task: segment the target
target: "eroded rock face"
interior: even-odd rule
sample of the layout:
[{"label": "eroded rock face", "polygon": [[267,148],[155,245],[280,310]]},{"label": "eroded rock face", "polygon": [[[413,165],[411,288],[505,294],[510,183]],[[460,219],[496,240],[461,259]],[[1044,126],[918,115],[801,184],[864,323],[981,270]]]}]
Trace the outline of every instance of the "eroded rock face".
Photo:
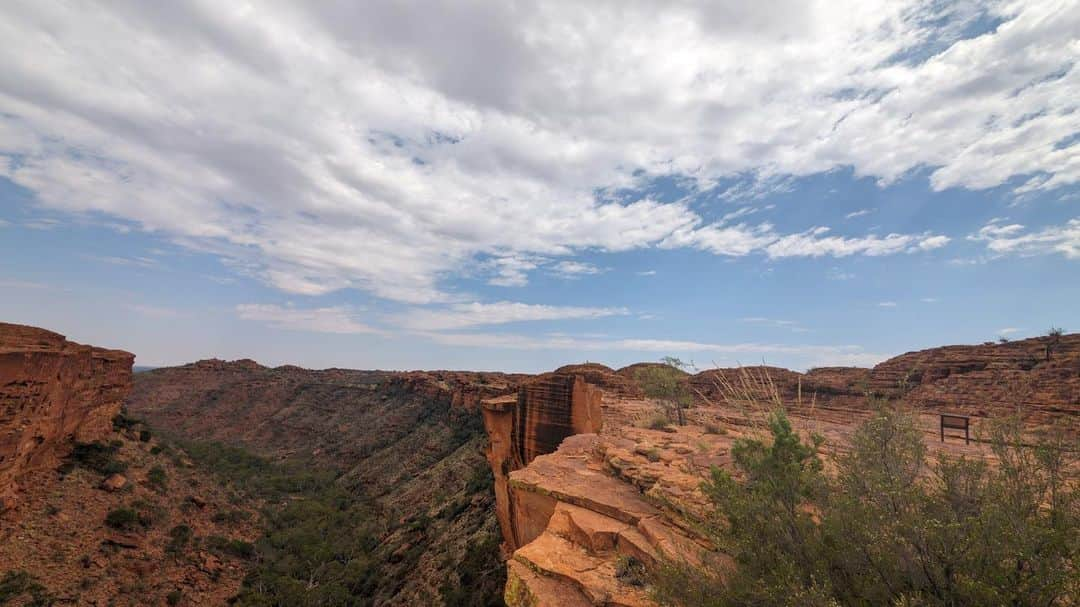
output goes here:
[{"label": "eroded rock face", "polygon": [[602,393],[600,389],[588,383],[577,373],[557,372],[540,376],[520,388],[516,396],[511,395],[485,400],[483,404],[484,425],[490,440],[487,456],[494,472],[497,513],[506,546],[512,550],[530,541],[531,533],[514,522],[515,509],[524,505],[515,506],[508,485],[509,473],[527,465],[538,456],[554,452],[567,437],[578,434],[598,432],[602,427],[601,409]]},{"label": "eroded rock face", "polygon": [[0,499],[13,503],[20,479],[31,472],[57,466],[76,441],[87,442],[100,438],[111,430],[111,422],[131,388],[131,371],[135,356],[129,353],[77,344],[56,333],[28,326],[0,323]]}]

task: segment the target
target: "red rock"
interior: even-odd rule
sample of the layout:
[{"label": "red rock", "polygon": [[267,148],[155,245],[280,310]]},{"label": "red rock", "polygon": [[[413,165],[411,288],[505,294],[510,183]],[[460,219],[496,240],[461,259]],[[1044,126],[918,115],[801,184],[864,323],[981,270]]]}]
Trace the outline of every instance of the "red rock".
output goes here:
[{"label": "red rock", "polygon": [[127,483],[126,477],[120,474],[111,474],[100,483],[99,487],[104,490],[110,492],[114,492],[123,488]]},{"label": "red rock", "polygon": [[16,493],[19,480],[32,472],[56,467],[69,452],[75,441],[88,442],[99,439],[111,430],[111,422],[131,388],[131,372],[134,356],[126,352],[92,347],[73,343],[56,333],[28,326],[0,323],[0,496],[11,496]]},{"label": "red rock", "polygon": [[578,375],[557,372],[543,375],[521,387],[516,398],[505,396],[485,400],[483,404],[484,424],[490,439],[487,456],[495,478],[496,511],[505,542],[510,549],[520,546],[520,534],[514,532],[513,509],[507,484],[509,473],[525,466],[536,457],[555,451],[566,437],[577,434],[597,432],[602,428],[601,409],[601,391]]}]

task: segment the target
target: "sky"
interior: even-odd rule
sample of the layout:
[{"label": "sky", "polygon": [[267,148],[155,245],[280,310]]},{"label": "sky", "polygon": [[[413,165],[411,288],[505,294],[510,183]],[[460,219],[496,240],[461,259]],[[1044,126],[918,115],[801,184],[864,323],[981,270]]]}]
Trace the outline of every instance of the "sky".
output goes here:
[{"label": "sky", "polygon": [[49,2],[10,0],[0,10],[0,320],[50,328],[78,341],[133,351],[139,365],[160,366],[213,357],[315,367],[540,371],[587,360],[616,366],[673,355],[703,367],[766,363],[798,369],[829,365],[869,366],[907,350],[1080,330],[1080,3],[1073,1],[882,0],[467,2]]}]

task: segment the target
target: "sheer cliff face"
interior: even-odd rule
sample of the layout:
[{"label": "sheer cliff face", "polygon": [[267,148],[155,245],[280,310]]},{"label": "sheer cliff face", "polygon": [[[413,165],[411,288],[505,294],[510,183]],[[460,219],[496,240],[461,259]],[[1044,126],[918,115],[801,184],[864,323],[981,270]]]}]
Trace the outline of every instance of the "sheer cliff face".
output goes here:
[{"label": "sheer cliff face", "polygon": [[487,455],[495,477],[496,510],[506,546],[512,550],[533,540],[538,532],[526,523],[537,518],[516,511],[529,506],[520,500],[515,502],[508,486],[509,472],[523,468],[539,456],[554,452],[567,437],[579,434],[599,432],[602,426],[601,415],[601,389],[584,381],[581,375],[558,371],[551,374],[541,376],[520,388],[516,396],[511,395],[485,401],[483,406],[484,422],[490,441]]},{"label": "sheer cliff face", "polygon": [[70,342],[62,335],[29,326],[0,323],[0,501],[13,502],[21,478],[32,472],[57,466],[76,441],[87,442],[100,438],[111,430],[111,422],[131,388],[131,370],[135,356],[126,352],[92,347]]}]

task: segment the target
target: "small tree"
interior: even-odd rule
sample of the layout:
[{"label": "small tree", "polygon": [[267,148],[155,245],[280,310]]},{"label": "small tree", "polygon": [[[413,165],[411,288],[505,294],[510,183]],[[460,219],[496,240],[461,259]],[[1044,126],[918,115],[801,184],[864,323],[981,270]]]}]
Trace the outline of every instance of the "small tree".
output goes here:
[{"label": "small tree", "polygon": [[1057,349],[1060,344],[1061,339],[1064,333],[1064,329],[1057,327],[1051,327],[1048,331],[1046,336],[1047,340],[1045,347],[1045,360],[1050,362],[1051,358],[1052,352]]},{"label": "small tree", "polygon": [[[646,396],[660,402],[670,417],[674,417],[679,425],[685,425],[684,409],[692,405],[692,395],[686,377],[688,368],[692,368],[692,363],[687,363],[675,357],[667,356],[661,359],[661,365],[651,366],[640,370],[637,374],[637,378]],[[676,415],[671,415],[672,410]]]}]

